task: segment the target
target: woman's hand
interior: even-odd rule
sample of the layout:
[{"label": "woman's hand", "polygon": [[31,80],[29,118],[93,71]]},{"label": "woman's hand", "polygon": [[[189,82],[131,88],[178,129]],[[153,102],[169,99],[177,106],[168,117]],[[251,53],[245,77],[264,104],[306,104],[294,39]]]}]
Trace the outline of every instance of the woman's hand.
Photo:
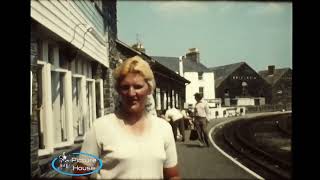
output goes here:
[{"label": "woman's hand", "polygon": [[[73,176],[72,179],[75,180],[86,180],[90,178],[87,176]],[[79,170],[75,169],[74,174],[84,174],[88,172],[90,171],[83,170]],[[82,167],[83,167],[84,170],[86,166],[87,168],[87,166],[81,163],[78,163],[77,166]]]},{"label": "woman's hand", "polygon": [[163,168],[164,178],[166,180],[179,180],[182,178],[179,176],[177,164],[176,166],[169,168]]}]

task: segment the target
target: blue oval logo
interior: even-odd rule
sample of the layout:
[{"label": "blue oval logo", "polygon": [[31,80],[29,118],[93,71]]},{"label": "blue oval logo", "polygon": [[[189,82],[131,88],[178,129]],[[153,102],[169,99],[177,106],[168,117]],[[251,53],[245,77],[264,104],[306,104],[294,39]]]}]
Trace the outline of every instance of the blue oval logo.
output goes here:
[{"label": "blue oval logo", "polygon": [[[62,174],[70,176],[82,176],[89,175],[95,173],[97,173],[102,167],[102,160],[97,157],[93,155],[81,152],[77,153],[73,153],[68,155],[66,155],[64,151],[63,154],[53,159],[53,160],[51,164],[52,168],[59,173]],[[84,169],[83,168],[85,167],[77,166],[77,163],[83,163],[86,162],[94,164],[99,163],[99,167],[94,166],[90,167],[89,166]],[[72,173],[76,170],[83,170],[92,171],[82,174],[76,174]],[[86,156],[88,156],[85,158],[79,158],[79,155]]]}]

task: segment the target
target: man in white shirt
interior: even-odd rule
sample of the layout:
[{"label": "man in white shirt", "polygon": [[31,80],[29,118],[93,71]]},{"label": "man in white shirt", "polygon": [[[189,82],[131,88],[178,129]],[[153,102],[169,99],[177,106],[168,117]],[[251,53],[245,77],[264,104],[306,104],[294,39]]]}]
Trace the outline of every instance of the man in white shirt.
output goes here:
[{"label": "man in white shirt", "polygon": [[202,94],[198,93],[197,93],[194,95],[197,102],[195,105],[194,113],[195,121],[195,125],[197,130],[200,143],[200,146],[204,146],[203,144],[205,143],[208,147],[210,146],[209,143],[208,139],[207,128],[209,113],[210,113],[208,104],[202,101]]},{"label": "man in white shirt", "polygon": [[[180,110],[179,110],[174,107],[171,107],[173,108],[167,110],[165,114],[165,119],[171,124],[175,140],[176,142],[177,140],[177,129],[183,121],[183,116]],[[186,140],[185,139],[185,136],[184,129],[179,127],[180,133],[182,136],[182,141]]]}]

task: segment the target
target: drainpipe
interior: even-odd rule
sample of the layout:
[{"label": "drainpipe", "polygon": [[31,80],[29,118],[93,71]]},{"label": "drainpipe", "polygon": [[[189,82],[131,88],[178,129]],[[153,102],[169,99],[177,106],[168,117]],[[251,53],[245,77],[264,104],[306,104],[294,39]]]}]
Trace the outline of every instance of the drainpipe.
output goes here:
[{"label": "drainpipe", "polygon": [[179,59],[179,75],[183,77],[183,62],[184,56],[180,56]]}]

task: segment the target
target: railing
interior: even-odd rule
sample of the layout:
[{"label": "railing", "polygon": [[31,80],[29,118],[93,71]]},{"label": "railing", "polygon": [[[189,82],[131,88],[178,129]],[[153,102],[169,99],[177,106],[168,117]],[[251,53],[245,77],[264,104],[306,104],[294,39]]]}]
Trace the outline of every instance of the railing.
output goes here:
[{"label": "railing", "polygon": [[292,110],[292,104],[290,103],[286,104],[276,104],[274,105],[268,104],[257,106],[247,106],[246,109],[246,113],[263,112],[268,112],[281,111],[286,110],[284,111]]}]

